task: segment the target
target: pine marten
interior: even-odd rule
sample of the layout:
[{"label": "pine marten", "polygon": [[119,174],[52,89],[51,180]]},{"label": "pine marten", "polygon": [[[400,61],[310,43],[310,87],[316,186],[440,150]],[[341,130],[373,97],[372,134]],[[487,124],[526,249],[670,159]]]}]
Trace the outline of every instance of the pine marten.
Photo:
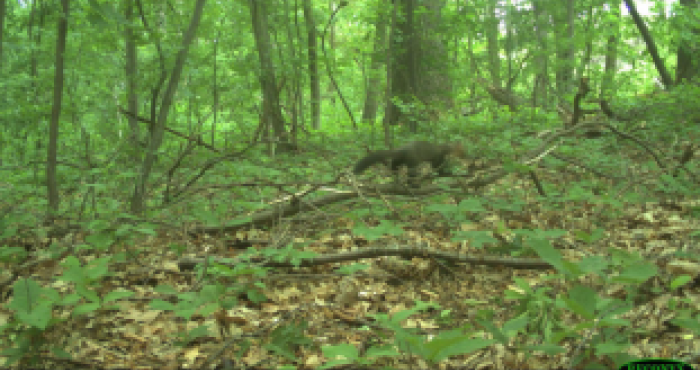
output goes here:
[{"label": "pine marten", "polygon": [[449,155],[461,158],[465,158],[465,151],[461,144],[457,143],[448,143],[438,144],[425,141],[415,141],[392,150],[381,150],[372,152],[357,162],[353,171],[356,175],[363,172],[368,168],[379,163],[387,163],[394,172],[402,166],[408,167],[409,173],[409,177],[416,177],[419,165],[424,162],[430,163],[432,170],[437,171],[439,176],[449,176],[451,173],[447,165],[447,158]]}]

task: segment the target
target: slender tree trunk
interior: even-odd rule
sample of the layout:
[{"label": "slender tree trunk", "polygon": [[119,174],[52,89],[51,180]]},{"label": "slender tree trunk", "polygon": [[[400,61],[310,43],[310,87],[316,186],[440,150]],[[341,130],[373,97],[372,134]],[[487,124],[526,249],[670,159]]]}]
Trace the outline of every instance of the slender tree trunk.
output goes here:
[{"label": "slender tree trunk", "polygon": [[[696,24],[683,19],[683,23],[689,24],[692,37],[682,36],[677,51],[677,61],[676,84],[680,83],[684,80],[688,81],[697,76],[700,66],[700,62],[698,61],[700,48],[700,42],[696,41],[700,38],[700,27]],[[680,4],[685,11],[685,17],[691,17],[692,12],[697,10],[698,0],[680,0]]]},{"label": "slender tree trunk", "polygon": [[661,58],[655,43],[646,25],[637,10],[633,0],[624,0],[629,12],[646,44],[648,50],[657,69],[661,78],[661,80],[665,88],[669,88],[673,86],[673,80],[662,59]]},{"label": "slender tree trunk", "polygon": [[275,72],[272,61],[272,49],[267,21],[267,13],[264,7],[265,3],[257,0],[250,0],[249,3],[256,46],[258,53],[261,71],[259,77],[263,95],[263,124],[271,126],[276,136],[274,139],[279,143],[279,149],[282,151],[288,151],[293,147],[289,140],[289,134],[286,130],[284,120],[282,116],[276,79]]},{"label": "slender tree trunk", "polygon": [[63,93],[64,73],[64,64],[69,11],[69,0],[61,0],[62,9],[62,13],[58,21],[58,26],[56,44],[55,70],[53,96],[53,103],[49,128],[49,136],[46,172],[47,184],[48,214],[52,216],[57,214],[59,209],[59,198],[57,178],[57,149],[59,120],[61,111]]},{"label": "slender tree trunk", "polygon": [[600,94],[603,100],[607,100],[614,94],[613,90],[614,82],[617,71],[617,57],[620,32],[620,1],[616,0],[610,4],[611,12],[614,16],[614,19],[606,25],[607,32],[609,32],[606,49],[605,60],[605,68],[604,77],[601,83],[601,92]]},{"label": "slender tree trunk", "polygon": [[140,134],[139,125],[136,118],[138,115],[138,101],[136,75],[137,77],[137,53],[134,34],[132,26],[134,4],[132,0],[124,0],[124,8],[126,24],[124,37],[125,39],[125,58],[126,60],[125,67],[127,94],[127,108],[132,114],[127,117],[130,130],[130,139],[135,148],[139,146]]},{"label": "slender tree trunk", "polygon": [[384,131],[384,143],[387,148],[391,148],[393,140],[391,127],[397,122],[398,116],[398,109],[395,104],[392,103],[393,89],[394,67],[395,49],[396,49],[394,40],[396,36],[396,28],[399,11],[397,6],[391,6],[391,23],[389,29],[389,36],[387,45],[386,60],[386,90],[384,98],[385,111],[382,123]]},{"label": "slender tree trunk", "polygon": [[[44,29],[44,24],[46,7],[40,0],[32,1],[32,6],[28,23],[27,28],[28,39],[34,44],[30,52],[29,72],[30,78],[29,94],[35,107],[40,106],[39,95],[38,89],[36,83],[38,79],[38,67],[37,54],[36,50],[40,50],[41,36]],[[30,147],[28,146],[21,149],[19,156],[20,163],[24,163],[27,151]],[[41,138],[37,138],[35,147],[38,156],[40,150]],[[28,130],[23,130],[21,134],[23,139],[26,143],[28,136]],[[34,119],[39,120],[39,116],[33,113],[29,120]],[[37,16],[39,17],[38,28],[35,20]],[[37,31],[35,35],[34,31],[35,27]]]},{"label": "slender tree trunk", "polygon": [[[429,111],[420,113],[434,113],[441,107],[450,108],[452,104],[452,79],[448,72],[451,67],[449,63],[449,56],[446,45],[447,40],[438,32],[439,28],[443,26],[445,22],[442,16],[442,11],[446,5],[446,0],[425,0],[418,2],[425,10],[416,13],[416,23],[413,27],[415,31],[413,55],[415,60],[417,81],[415,83],[416,95]],[[425,116],[424,114],[419,117],[425,119],[432,119],[432,116]]]},{"label": "slender tree trunk", "polygon": [[195,6],[191,21],[187,30],[183,36],[182,44],[176,56],[174,66],[161,100],[160,109],[153,130],[149,144],[142,166],[141,170],[131,203],[131,211],[136,214],[142,213],[145,196],[146,184],[149,178],[162,141],[169,113],[169,109],[172,104],[173,98],[177,89],[188,52],[191,44],[194,39],[203,11],[206,0],[197,0]]},{"label": "slender tree trunk", "polygon": [[560,9],[555,9],[556,19],[559,20],[555,25],[556,29],[564,32],[557,32],[557,51],[558,61],[556,64],[556,76],[557,94],[559,99],[565,99],[565,95],[572,90],[573,86],[572,81],[573,78],[574,64],[573,42],[575,21],[574,16],[574,0],[566,0],[566,13],[562,15]]},{"label": "slender tree trunk", "polygon": [[312,127],[315,129],[320,129],[320,119],[321,113],[320,106],[321,100],[320,79],[318,69],[318,61],[317,48],[318,38],[316,30],[316,23],[313,17],[313,10],[311,0],[303,0],[303,10],[306,29],[307,39],[308,68],[309,72],[309,84],[311,101]]},{"label": "slender tree trunk", "polygon": [[593,8],[590,6],[587,10],[587,26],[584,32],[586,38],[584,55],[581,57],[580,64],[577,70],[576,75],[575,81],[580,81],[581,78],[585,76],[585,72],[590,63],[592,58],[593,48],[593,37],[594,27]]},{"label": "slender tree trunk", "polygon": [[511,2],[509,0],[505,9],[506,14],[504,18],[505,22],[506,36],[504,44],[504,51],[506,56],[507,66],[507,78],[506,82],[505,89],[510,96],[512,94],[513,74],[514,74],[513,67],[513,18],[513,10]]},{"label": "slender tree trunk", "polygon": [[396,105],[393,98],[397,98],[409,106],[413,104],[413,97],[420,95],[416,87],[418,75],[417,64],[418,43],[416,32],[414,28],[415,8],[415,0],[400,0],[395,8],[397,12],[402,12],[402,17],[396,17],[393,35],[401,35],[401,37],[392,37],[389,43],[393,43],[392,49],[390,74],[391,96],[387,101],[388,105],[386,109],[385,122],[391,124],[396,124],[403,120],[407,121],[412,132],[417,129],[415,117],[409,116]]},{"label": "slender tree trunk", "polygon": [[499,56],[500,49],[498,39],[499,32],[498,27],[498,19],[496,14],[497,0],[490,0],[487,6],[487,12],[485,16],[485,29],[489,59],[489,69],[491,73],[491,82],[494,87],[498,88],[502,87],[501,71],[500,54]]},{"label": "slender tree trunk", "polygon": [[548,65],[549,56],[548,49],[547,34],[546,30],[550,27],[547,14],[541,4],[541,0],[533,0],[533,11],[535,18],[535,33],[539,50],[537,50],[535,58],[537,69],[535,80],[535,87],[533,90],[533,106],[549,107],[549,96],[548,92],[550,86]]},{"label": "slender tree trunk", "polygon": [[379,89],[381,85],[380,76],[380,70],[382,66],[382,59],[386,54],[386,47],[388,14],[379,14],[375,25],[375,30],[374,49],[370,58],[370,66],[366,82],[366,88],[363,108],[362,121],[373,123],[375,122],[379,104]]}]

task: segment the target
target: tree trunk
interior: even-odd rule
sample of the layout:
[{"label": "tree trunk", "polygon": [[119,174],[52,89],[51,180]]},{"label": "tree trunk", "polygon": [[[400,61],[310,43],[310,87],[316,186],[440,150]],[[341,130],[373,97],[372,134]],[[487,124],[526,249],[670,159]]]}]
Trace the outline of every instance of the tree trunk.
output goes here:
[{"label": "tree trunk", "polygon": [[452,68],[449,64],[449,55],[445,44],[447,40],[437,31],[444,23],[442,11],[446,4],[446,0],[426,0],[419,3],[426,8],[418,17],[419,25],[412,27],[416,30],[414,41],[416,45],[414,49],[414,57],[416,65],[416,75],[418,79],[416,83],[416,94],[422,103],[429,108],[438,103],[442,107],[452,107],[452,80],[448,72]]},{"label": "tree trunk", "polygon": [[67,24],[69,13],[69,0],[61,0],[62,9],[62,13],[59,17],[56,44],[55,70],[53,96],[53,102],[51,116],[51,121],[49,127],[49,140],[48,144],[46,172],[47,184],[48,212],[50,216],[57,215],[59,208],[59,200],[58,185],[56,176],[57,172],[57,156],[58,128],[63,95],[62,91],[64,79],[64,63],[66,46]]},{"label": "tree trunk", "polygon": [[362,118],[362,122],[375,123],[379,102],[378,104],[379,89],[381,85],[380,77],[379,73],[382,66],[382,58],[385,54],[386,50],[387,28],[388,18],[388,14],[378,14],[375,26],[374,50],[370,58],[370,66],[366,80],[366,86]]},{"label": "tree trunk", "polygon": [[157,157],[157,153],[162,143],[165,127],[169,114],[169,110],[179,83],[183,67],[191,44],[194,39],[203,11],[206,0],[197,0],[190,24],[183,36],[182,44],[177,54],[171,75],[168,81],[168,84],[161,100],[160,108],[150,139],[148,149],[142,164],[141,172],[137,181],[131,203],[131,211],[136,214],[140,214],[143,210],[146,185],[151,173],[153,165]]},{"label": "tree trunk", "polygon": [[681,22],[689,26],[692,38],[681,35],[681,39],[677,51],[677,60],[676,83],[680,83],[684,80],[688,81],[694,78],[698,73],[698,68],[700,68],[700,64],[697,59],[700,42],[697,41],[700,35],[700,27],[688,20],[688,18],[693,19],[690,12],[697,11],[698,0],[680,0],[680,4],[683,10],[686,18]]},{"label": "tree trunk", "polygon": [[647,27],[637,10],[633,1],[634,0],[624,0],[629,12],[636,24],[638,29],[646,44],[655,66],[661,78],[663,85],[667,89],[673,86],[673,80],[661,58],[655,43]]},{"label": "tree trunk", "polygon": [[318,68],[317,43],[318,36],[316,30],[316,24],[313,15],[313,10],[311,0],[303,0],[303,10],[306,28],[307,38],[307,47],[310,90],[312,118],[312,127],[317,130],[320,129],[321,103],[320,78]]},{"label": "tree trunk", "polygon": [[127,117],[130,130],[130,139],[134,147],[138,147],[140,138],[140,134],[139,125],[137,121],[138,111],[138,100],[136,76],[137,76],[137,53],[135,41],[135,36],[132,27],[131,22],[133,18],[133,9],[134,7],[133,0],[124,0],[124,12],[126,21],[124,39],[125,37],[125,67],[127,94],[127,109],[131,114]]},{"label": "tree trunk", "polygon": [[272,59],[272,50],[269,31],[266,18],[268,13],[264,7],[264,2],[256,0],[250,0],[249,4],[250,8],[256,47],[258,52],[260,67],[260,74],[259,78],[263,94],[263,108],[262,116],[264,120],[263,124],[271,126],[275,135],[274,139],[278,144],[280,151],[287,151],[293,148],[289,135],[286,129],[279,101],[279,95]]},{"label": "tree trunk", "polygon": [[491,84],[499,90],[502,86],[501,71],[500,54],[499,56],[500,49],[498,39],[499,34],[498,21],[496,14],[497,1],[493,0],[490,0],[487,6],[487,11],[485,15],[485,29],[489,60],[489,68],[491,75]]},{"label": "tree trunk", "polygon": [[407,120],[412,133],[416,131],[416,123],[412,116],[406,116],[407,111],[400,109],[393,98],[397,98],[403,105],[410,106],[414,103],[413,98],[418,95],[416,87],[417,77],[417,68],[416,64],[418,56],[416,35],[414,27],[415,9],[415,0],[398,0],[395,11],[402,12],[402,16],[396,16],[394,28],[396,32],[392,32],[392,48],[391,68],[387,70],[391,73],[389,79],[391,86],[391,95],[387,101],[385,124],[393,125]]},{"label": "tree trunk", "polygon": [[609,33],[607,40],[605,59],[605,68],[604,77],[601,83],[601,91],[600,95],[603,100],[608,100],[614,93],[613,91],[614,81],[617,71],[617,57],[620,32],[620,3],[619,0],[610,4],[611,9],[611,13],[615,16],[614,21],[611,22],[605,27]]},{"label": "tree trunk", "polygon": [[550,83],[549,78],[548,62],[549,58],[547,36],[546,30],[551,26],[548,21],[548,14],[543,8],[540,0],[533,0],[533,12],[535,19],[535,33],[539,50],[536,51],[535,62],[537,70],[535,78],[535,87],[533,90],[533,106],[549,107],[550,105],[548,92]]},{"label": "tree trunk", "polygon": [[557,61],[556,66],[556,83],[557,95],[560,100],[565,99],[565,95],[571,91],[573,87],[573,82],[572,84],[574,65],[574,43],[573,39],[575,34],[574,29],[575,24],[574,13],[574,0],[566,0],[566,13],[562,14],[561,9],[554,9],[556,22],[555,26],[556,32]]}]

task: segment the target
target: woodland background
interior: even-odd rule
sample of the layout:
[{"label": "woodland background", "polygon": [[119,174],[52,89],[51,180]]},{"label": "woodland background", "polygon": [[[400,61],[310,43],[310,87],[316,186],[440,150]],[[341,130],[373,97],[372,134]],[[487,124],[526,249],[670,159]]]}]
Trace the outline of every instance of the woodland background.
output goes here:
[{"label": "woodland background", "polygon": [[[700,8],[696,0],[636,2],[632,1],[365,0],[347,1],[65,0],[0,0],[0,289],[0,355],[7,366],[58,368],[383,368],[586,369],[611,368],[644,357],[676,358],[698,366],[700,355],[698,298],[699,178],[696,152],[700,137]],[[347,170],[369,150],[393,147],[412,140],[463,143],[469,159],[454,162],[455,176],[425,179],[420,189],[407,188],[380,167],[358,178]]]}]

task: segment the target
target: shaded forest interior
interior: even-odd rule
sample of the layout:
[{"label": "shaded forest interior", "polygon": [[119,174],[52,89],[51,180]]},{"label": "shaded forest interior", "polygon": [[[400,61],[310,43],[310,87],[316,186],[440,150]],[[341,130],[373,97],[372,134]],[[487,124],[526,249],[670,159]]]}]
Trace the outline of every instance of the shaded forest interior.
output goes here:
[{"label": "shaded forest interior", "polygon": [[17,368],[424,369],[609,369],[655,357],[700,367],[700,183],[700,8],[697,0],[670,2],[535,0],[525,2],[409,0],[383,1],[188,1],[184,2],[0,0],[0,308],[0,366]]}]

